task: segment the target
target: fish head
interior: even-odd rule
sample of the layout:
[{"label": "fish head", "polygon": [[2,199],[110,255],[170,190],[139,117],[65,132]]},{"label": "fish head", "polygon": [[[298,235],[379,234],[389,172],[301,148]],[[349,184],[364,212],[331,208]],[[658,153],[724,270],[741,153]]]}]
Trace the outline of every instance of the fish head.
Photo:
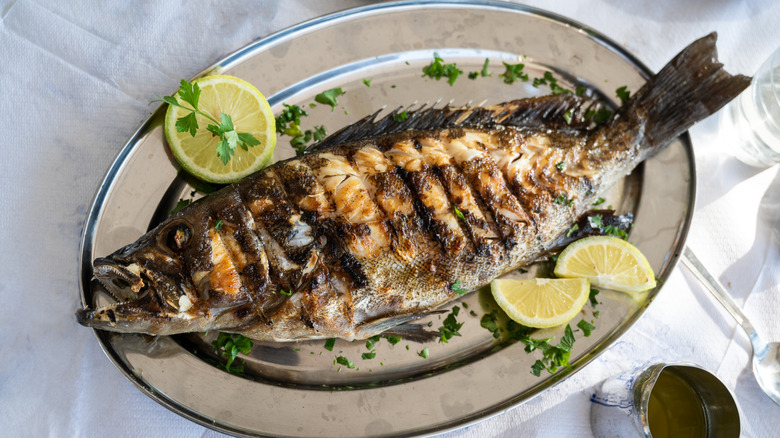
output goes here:
[{"label": "fish head", "polygon": [[76,314],[78,322],[89,327],[127,333],[143,333],[159,335],[193,331],[203,331],[199,327],[208,327],[211,318],[208,312],[201,312],[202,300],[183,266],[187,251],[194,250],[199,240],[197,236],[208,235],[208,222],[197,220],[198,216],[174,215],[166,220],[134,242],[105,257],[97,258],[92,265],[95,279],[112,296],[116,299],[115,303],[93,309],[79,309]]}]

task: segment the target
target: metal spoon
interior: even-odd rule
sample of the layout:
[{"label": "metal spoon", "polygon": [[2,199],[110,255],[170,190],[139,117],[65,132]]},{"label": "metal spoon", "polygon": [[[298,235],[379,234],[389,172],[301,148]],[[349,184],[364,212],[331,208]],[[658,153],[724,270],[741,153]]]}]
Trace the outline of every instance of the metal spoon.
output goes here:
[{"label": "metal spoon", "polygon": [[690,249],[686,246],[681,259],[683,263],[704,285],[735,319],[742,327],[751,341],[753,352],[753,372],[760,387],[772,400],[776,404],[780,406],[780,343],[774,342],[768,344],[761,339],[751,323],[717,279],[710,274]]}]

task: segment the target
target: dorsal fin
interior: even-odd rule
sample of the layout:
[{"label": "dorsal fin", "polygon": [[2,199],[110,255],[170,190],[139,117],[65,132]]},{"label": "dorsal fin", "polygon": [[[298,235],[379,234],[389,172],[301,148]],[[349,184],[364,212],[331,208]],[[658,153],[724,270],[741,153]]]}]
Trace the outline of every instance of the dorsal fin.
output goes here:
[{"label": "dorsal fin", "polygon": [[[454,108],[446,106],[440,108],[423,106],[417,109],[406,111],[407,117],[401,121],[397,120],[404,111],[399,107],[387,115],[377,120],[380,110],[342,129],[310,147],[307,151],[317,150],[333,145],[351,142],[413,130],[420,131],[446,129],[459,127],[468,128],[488,127],[498,125],[533,128],[561,128],[584,129],[591,124],[590,120],[585,120],[585,115],[588,110],[600,105],[597,101],[569,94],[563,94],[516,100],[488,107],[464,107]],[[570,117],[563,117],[570,110]]]}]

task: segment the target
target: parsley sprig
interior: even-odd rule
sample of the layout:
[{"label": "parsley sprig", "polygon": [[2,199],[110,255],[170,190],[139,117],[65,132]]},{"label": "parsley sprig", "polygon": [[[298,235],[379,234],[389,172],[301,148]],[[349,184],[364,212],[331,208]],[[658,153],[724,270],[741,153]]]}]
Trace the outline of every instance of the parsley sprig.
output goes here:
[{"label": "parsley sprig", "polygon": [[[214,123],[207,126],[208,131],[221,139],[216,151],[218,156],[225,166],[235,153],[236,146],[246,150],[261,143],[250,133],[240,133],[235,130],[231,116],[221,112],[219,121],[198,109],[201,90],[197,83],[192,83],[182,78],[179,90],[171,96],[158,96],[159,100],[153,102],[162,101],[170,105],[190,111],[187,115],[178,118],[175,124],[177,132],[188,132],[194,137],[199,127],[196,115],[200,115]],[[177,98],[188,104],[190,107],[183,106]]]}]

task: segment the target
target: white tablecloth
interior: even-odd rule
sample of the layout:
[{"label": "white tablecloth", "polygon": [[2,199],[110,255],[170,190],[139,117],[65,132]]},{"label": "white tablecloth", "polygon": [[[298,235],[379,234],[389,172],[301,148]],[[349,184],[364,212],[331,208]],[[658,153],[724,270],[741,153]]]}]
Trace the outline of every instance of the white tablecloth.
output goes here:
[{"label": "white tablecloth", "polygon": [[[78,326],[72,313],[78,306],[78,256],[80,236],[88,208],[105,172],[130,135],[150,112],[149,102],[224,56],[260,37],[322,14],[368,3],[360,1],[160,1],[0,0],[0,141],[2,145],[0,207],[0,428],[2,436],[215,436],[220,435],[172,413],[138,391],[105,357],[91,331]],[[447,437],[522,436],[589,437],[589,399],[597,383],[642,361],[694,361],[717,374],[736,395],[742,409],[744,437],[779,436],[780,410],[759,389],[751,373],[750,347],[745,334],[682,266],[677,268],[647,312],[625,336],[582,371],[529,402],[502,415],[450,433]],[[777,167],[756,170],[733,159],[716,115],[691,129],[698,172],[698,199],[688,244],[725,285],[766,339],[780,340],[780,242],[779,230],[780,180]],[[613,38],[655,71],[687,43],[714,30],[718,32],[720,57],[730,71],[751,74],[780,42],[780,2],[769,0],[656,0],[648,2],[613,0],[533,0],[526,3],[572,18]]]}]

